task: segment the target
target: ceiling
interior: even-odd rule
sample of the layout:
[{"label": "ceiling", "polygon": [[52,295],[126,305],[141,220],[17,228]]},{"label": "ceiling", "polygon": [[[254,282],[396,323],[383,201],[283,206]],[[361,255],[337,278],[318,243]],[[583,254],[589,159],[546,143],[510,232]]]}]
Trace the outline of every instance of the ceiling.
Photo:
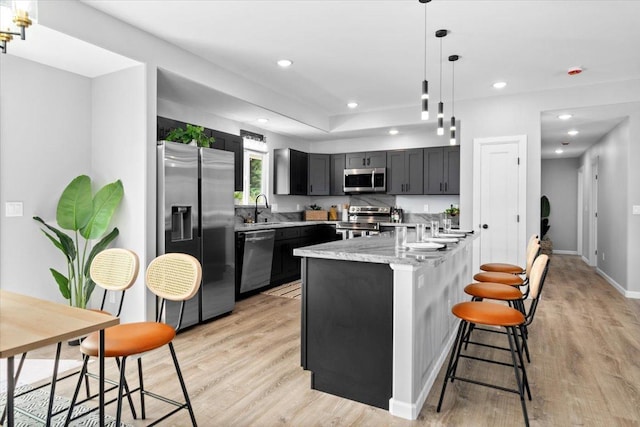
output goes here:
[{"label": "ceiling", "polygon": [[[232,1],[194,0],[81,0],[89,5],[206,59],[236,74],[322,112],[335,124],[352,115],[373,114],[416,107],[416,119],[402,125],[409,129],[419,126],[419,93],[425,65],[425,6],[416,0],[236,0]],[[516,0],[509,1],[434,0],[426,5],[428,22],[426,73],[430,82],[431,99],[437,101],[440,96],[440,40],[433,35],[438,28],[451,32],[442,41],[443,73],[442,96],[447,111],[450,105],[452,66],[446,59],[451,54],[461,55],[455,66],[455,101],[628,80],[640,78],[640,50],[636,47],[640,36],[640,1]],[[230,99],[227,117],[270,130],[315,139],[345,138],[358,135],[332,130],[307,129],[293,117],[280,117],[257,106]],[[589,132],[581,132],[572,142],[610,130],[625,117],[622,110],[607,118],[597,113],[586,115],[581,125],[592,124]],[[546,144],[555,149],[565,129],[554,124],[553,113],[543,112],[542,117],[543,157]],[[294,65],[287,69],[278,68],[276,61],[284,58],[292,60]],[[270,122],[264,126],[254,121],[260,113],[269,115]],[[566,70],[577,65],[585,70],[577,76],[569,76]],[[508,85],[500,91],[491,87],[495,81],[505,81]],[[180,83],[167,72],[164,81],[178,87]],[[352,111],[345,104],[354,100],[360,105]],[[363,129],[360,134],[374,131]],[[205,96],[199,102],[206,104]]]}]

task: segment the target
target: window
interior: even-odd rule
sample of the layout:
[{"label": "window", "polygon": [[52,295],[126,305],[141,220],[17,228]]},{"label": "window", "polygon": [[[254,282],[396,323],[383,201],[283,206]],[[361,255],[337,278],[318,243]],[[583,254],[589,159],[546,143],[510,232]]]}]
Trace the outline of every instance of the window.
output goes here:
[{"label": "window", "polygon": [[266,143],[252,139],[243,138],[244,148],[243,191],[234,193],[235,203],[241,205],[247,205],[255,203],[256,197],[262,193],[266,194],[268,187],[268,156]]}]

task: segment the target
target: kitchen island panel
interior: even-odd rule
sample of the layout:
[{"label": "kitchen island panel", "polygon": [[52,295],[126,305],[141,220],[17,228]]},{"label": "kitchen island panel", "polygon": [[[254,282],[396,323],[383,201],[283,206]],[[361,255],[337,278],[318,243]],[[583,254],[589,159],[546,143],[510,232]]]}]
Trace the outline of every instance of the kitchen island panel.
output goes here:
[{"label": "kitchen island panel", "polygon": [[367,264],[334,260],[305,258],[303,273],[302,334],[302,366],[312,372],[312,388],[385,409],[389,409],[389,400],[392,394],[393,338],[393,273],[388,264]]},{"label": "kitchen island panel", "polygon": [[468,299],[464,294],[464,287],[471,282],[471,265],[472,245],[468,244],[450,253],[445,261],[435,266],[425,266],[418,268],[404,264],[392,264],[394,275],[394,304],[393,379],[393,396],[389,404],[389,411],[394,415],[408,419],[416,419],[443,364],[455,337],[457,321],[450,311],[454,304]]}]

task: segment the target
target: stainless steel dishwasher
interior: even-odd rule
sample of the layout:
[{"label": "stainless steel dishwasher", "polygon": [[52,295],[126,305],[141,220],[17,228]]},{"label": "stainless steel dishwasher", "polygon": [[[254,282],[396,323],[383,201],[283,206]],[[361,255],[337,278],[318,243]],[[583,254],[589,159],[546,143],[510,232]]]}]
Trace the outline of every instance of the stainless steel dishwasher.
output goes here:
[{"label": "stainless steel dishwasher", "polygon": [[244,248],[242,260],[242,269],[240,285],[240,293],[251,291],[267,285],[270,283],[275,235],[275,229],[244,232]]}]

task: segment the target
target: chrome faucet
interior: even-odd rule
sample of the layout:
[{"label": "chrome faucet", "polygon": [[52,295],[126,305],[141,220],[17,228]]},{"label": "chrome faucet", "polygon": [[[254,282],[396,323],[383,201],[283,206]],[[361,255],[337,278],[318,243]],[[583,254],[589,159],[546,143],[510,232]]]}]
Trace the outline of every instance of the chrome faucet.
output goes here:
[{"label": "chrome faucet", "polygon": [[267,208],[268,210],[269,207],[266,195],[261,193],[261,194],[258,195],[255,200],[256,205],[255,206],[254,219],[255,223],[258,223],[258,215],[263,211],[258,211],[258,200],[261,196],[264,198],[265,202],[265,208]]}]

